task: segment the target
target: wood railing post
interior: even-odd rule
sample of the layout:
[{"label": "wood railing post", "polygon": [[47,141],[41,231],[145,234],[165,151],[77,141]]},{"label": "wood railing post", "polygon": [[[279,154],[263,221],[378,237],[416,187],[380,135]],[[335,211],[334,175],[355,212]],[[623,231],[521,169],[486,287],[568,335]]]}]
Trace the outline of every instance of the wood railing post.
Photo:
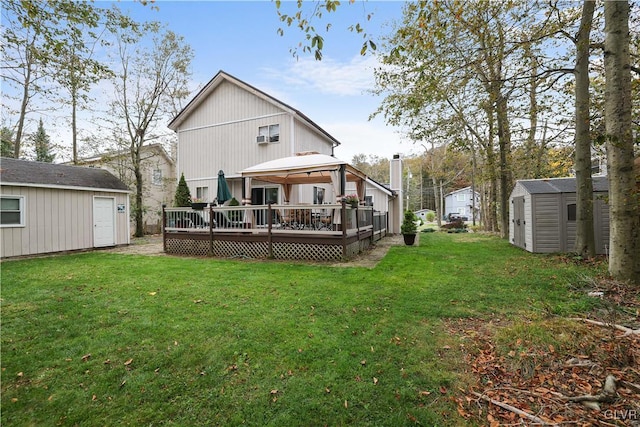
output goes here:
[{"label": "wood railing post", "polygon": [[213,256],[213,229],[214,223],[213,210],[213,206],[209,205],[209,235],[210,239],[209,252],[209,256]]},{"label": "wood railing post", "polygon": [[166,218],[166,205],[162,203],[162,232],[163,248],[163,252],[166,252],[167,248],[166,243],[166,223],[167,225]]},{"label": "wood railing post", "polygon": [[273,258],[272,236],[272,207],[271,203],[268,204],[267,215],[267,220],[268,226],[267,230],[268,238],[268,258]]}]

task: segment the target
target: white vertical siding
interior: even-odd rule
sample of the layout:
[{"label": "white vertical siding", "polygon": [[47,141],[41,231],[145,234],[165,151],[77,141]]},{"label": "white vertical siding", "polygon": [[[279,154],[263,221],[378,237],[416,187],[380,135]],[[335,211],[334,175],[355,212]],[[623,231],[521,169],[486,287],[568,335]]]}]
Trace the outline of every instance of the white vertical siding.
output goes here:
[{"label": "white vertical siding", "polygon": [[92,200],[93,196],[115,197],[116,206],[121,203],[126,206],[126,213],[116,213],[116,244],[129,244],[129,229],[128,194],[91,191],[83,191],[30,187],[16,187],[2,186],[2,195],[21,195],[25,197],[25,227],[0,227],[1,243],[1,257],[8,257],[93,248],[93,209]]}]

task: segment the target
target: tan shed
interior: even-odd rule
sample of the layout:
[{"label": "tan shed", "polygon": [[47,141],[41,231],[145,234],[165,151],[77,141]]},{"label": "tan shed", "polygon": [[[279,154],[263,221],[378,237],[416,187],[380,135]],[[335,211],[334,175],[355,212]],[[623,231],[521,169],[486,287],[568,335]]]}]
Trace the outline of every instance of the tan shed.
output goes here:
[{"label": "tan shed", "polygon": [[69,251],[129,244],[129,189],[124,183],[106,170],[3,158],[0,161],[0,257],[4,258]]},{"label": "tan shed", "polygon": [[[558,252],[565,253],[574,251],[576,231],[576,178],[555,178],[551,179],[518,180],[511,194],[509,241],[514,245],[535,253],[551,253]],[[608,187],[607,177],[602,176],[593,177],[593,197],[594,231],[597,254],[604,254],[608,253],[609,237],[609,208],[607,203]]]}]

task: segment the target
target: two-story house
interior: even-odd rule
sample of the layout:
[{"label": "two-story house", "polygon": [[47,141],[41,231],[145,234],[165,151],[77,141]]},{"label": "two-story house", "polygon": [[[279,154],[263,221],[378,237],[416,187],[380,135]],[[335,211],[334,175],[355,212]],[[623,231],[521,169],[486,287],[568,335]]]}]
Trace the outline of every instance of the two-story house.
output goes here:
[{"label": "two-story house", "polygon": [[466,217],[470,221],[474,219],[479,221],[480,200],[480,196],[478,192],[472,191],[471,187],[467,187],[450,192],[445,195],[444,210],[445,219],[450,214],[456,214],[462,217]]},{"label": "two-story house", "polygon": [[[293,186],[285,195],[284,186],[257,179],[252,179],[250,194],[243,188],[242,171],[246,169],[266,162],[295,156],[302,153],[316,153],[332,157],[340,142],[303,113],[268,94],[223,71],[219,71],[170,123],[169,128],[177,132],[177,176],[184,175],[193,197],[211,202],[216,200],[218,172],[222,170],[233,195],[239,202],[245,197],[254,205],[287,203],[334,203],[339,195],[330,184],[324,183]],[[371,180],[367,180],[365,198],[376,210],[388,212],[389,200],[395,193],[391,190]],[[357,191],[354,183],[348,182],[344,195]]]},{"label": "two-story house", "polygon": [[[176,187],[176,176],[175,161],[161,144],[151,144],[142,147],[141,156],[141,168],[143,176],[143,217],[145,233],[155,234],[161,231],[162,205],[172,205]],[[132,190],[131,197],[136,197],[134,192],[136,184],[130,157],[128,151],[115,151],[97,155],[89,158],[81,159],[78,164],[84,166],[97,167],[107,170],[119,178]],[[132,234],[135,230],[135,224],[132,223]]]}]

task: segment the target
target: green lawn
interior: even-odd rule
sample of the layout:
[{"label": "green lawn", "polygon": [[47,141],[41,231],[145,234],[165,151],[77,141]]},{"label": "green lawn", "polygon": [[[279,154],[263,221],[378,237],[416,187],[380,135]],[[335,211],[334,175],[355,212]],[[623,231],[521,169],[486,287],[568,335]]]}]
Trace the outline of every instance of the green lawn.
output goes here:
[{"label": "green lawn", "polygon": [[150,257],[99,252],[1,263],[2,426],[80,425],[85,426],[128,425],[319,425],[395,426],[404,425],[464,425],[450,396],[465,385],[465,368],[456,340],[443,329],[443,320],[468,317],[513,318],[571,314],[589,309],[593,300],[569,291],[582,278],[597,273],[553,256],[533,255],[512,247],[506,241],[479,234],[422,233],[419,247],[393,247],[375,269],[281,262]]}]

